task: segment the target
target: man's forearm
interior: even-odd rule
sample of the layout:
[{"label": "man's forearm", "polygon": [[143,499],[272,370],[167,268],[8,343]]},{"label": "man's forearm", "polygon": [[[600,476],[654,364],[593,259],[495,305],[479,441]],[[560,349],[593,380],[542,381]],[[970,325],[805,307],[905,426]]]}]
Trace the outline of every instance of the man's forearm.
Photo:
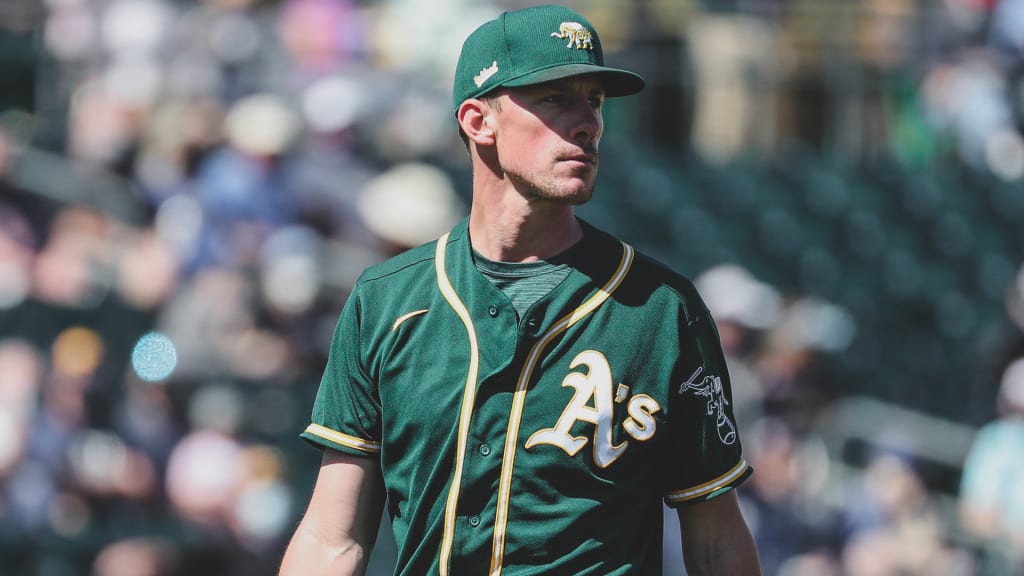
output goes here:
[{"label": "man's forearm", "polygon": [[703,542],[698,546],[689,546],[684,551],[684,562],[689,576],[757,576],[761,574],[759,560],[755,545],[745,525],[741,530],[728,540],[720,539]]},{"label": "man's forearm", "polygon": [[748,527],[741,514],[735,492],[729,492],[711,501],[696,504],[678,511],[680,523],[684,561],[689,576],[760,576],[761,570],[757,549]]},{"label": "man's forearm", "polygon": [[339,576],[362,575],[376,539],[381,518],[385,494],[378,461],[345,454],[329,449],[325,451],[316,485],[306,512],[285,552],[280,571],[280,576]]},{"label": "man's forearm", "polygon": [[329,542],[317,534],[316,530],[302,522],[296,531],[285,553],[279,574],[281,576],[360,576],[364,574],[370,550],[366,550],[354,540],[346,540],[334,543]]}]

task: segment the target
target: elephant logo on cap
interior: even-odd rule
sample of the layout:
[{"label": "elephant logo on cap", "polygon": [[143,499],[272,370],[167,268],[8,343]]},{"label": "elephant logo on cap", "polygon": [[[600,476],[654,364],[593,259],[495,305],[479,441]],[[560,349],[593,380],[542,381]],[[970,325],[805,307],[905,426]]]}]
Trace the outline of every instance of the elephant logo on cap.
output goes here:
[{"label": "elephant logo on cap", "polygon": [[593,39],[589,30],[581,24],[576,22],[562,22],[558,32],[550,34],[553,37],[564,39],[568,39],[569,43],[565,47],[570,48],[589,50],[593,50]]}]

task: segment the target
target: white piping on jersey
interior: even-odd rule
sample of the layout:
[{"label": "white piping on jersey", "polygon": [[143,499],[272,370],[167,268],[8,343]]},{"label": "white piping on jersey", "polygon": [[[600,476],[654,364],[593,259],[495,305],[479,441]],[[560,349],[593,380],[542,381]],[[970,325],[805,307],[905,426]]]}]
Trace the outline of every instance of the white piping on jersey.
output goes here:
[{"label": "white piping on jersey", "polygon": [[364,452],[377,453],[381,452],[381,446],[380,442],[365,440],[339,432],[315,423],[310,423],[305,430],[308,433],[350,448],[356,449]]},{"label": "white piping on jersey", "polygon": [[539,338],[532,348],[520,374],[514,394],[506,438],[498,492],[495,528],[492,544],[492,553],[490,571],[490,576],[499,576],[502,569],[513,469],[526,392],[534,370],[539,361],[543,349],[556,337],[601,306],[621,284],[630,269],[634,255],[634,250],[630,245],[623,243],[623,255],[617,270],[606,284],[570,314],[560,319]]},{"label": "white piping on jersey", "polygon": [[457,446],[455,467],[445,507],[444,529],[439,560],[439,576],[448,576],[451,552],[453,547],[456,513],[461,485],[461,481],[470,422],[474,405],[479,366],[479,351],[476,333],[470,314],[449,281],[445,268],[445,254],[450,232],[438,239],[435,254],[435,267],[438,285],[441,292],[466,327],[470,348],[469,366],[464,389],[458,425]]},{"label": "white piping on jersey", "polygon": [[422,309],[405,314],[397,318],[393,324],[391,331],[393,332],[396,331],[399,326],[407,320],[414,317],[427,313],[430,309]]},{"label": "white piping on jersey", "polygon": [[748,467],[748,463],[742,458],[739,463],[729,471],[717,478],[689,489],[668,493],[666,496],[666,500],[672,503],[678,503],[693,499],[710,494],[726,486],[744,473]]}]

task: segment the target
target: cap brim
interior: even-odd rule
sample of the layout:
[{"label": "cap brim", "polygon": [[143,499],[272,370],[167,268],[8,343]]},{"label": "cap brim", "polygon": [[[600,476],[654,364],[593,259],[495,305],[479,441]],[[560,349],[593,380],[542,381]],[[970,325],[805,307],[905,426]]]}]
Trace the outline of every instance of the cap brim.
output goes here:
[{"label": "cap brim", "polygon": [[521,76],[500,83],[500,86],[515,87],[527,86],[575,76],[593,74],[601,77],[604,84],[606,97],[617,97],[635,94],[643,90],[645,86],[645,80],[637,74],[625,70],[579,63],[577,64],[564,64],[530,72]]}]

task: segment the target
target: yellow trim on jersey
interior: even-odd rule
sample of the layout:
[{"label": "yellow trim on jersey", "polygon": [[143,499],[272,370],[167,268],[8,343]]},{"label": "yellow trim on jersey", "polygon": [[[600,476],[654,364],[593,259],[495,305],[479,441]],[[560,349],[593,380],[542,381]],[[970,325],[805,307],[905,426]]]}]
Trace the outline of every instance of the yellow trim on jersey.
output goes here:
[{"label": "yellow trim on jersey", "polygon": [[749,466],[745,460],[741,459],[741,461],[732,469],[723,475],[715,479],[689,489],[668,493],[665,498],[669,502],[674,503],[678,503],[708,495],[709,494],[726,486],[744,473]]},{"label": "yellow trim on jersey", "polygon": [[520,426],[527,388],[542,351],[556,337],[601,306],[621,284],[630,269],[634,255],[634,248],[622,242],[623,254],[618,269],[604,286],[570,314],[560,319],[542,335],[532,348],[518,379],[514,395],[507,432],[498,493],[497,506],[490,572],[490,576],[500,576],[502,568],[511,488],[512,476]]},{"label": "yellow trim on jersey", "polygon": [[405,314],[397,318],[394,322],[391,330],[392,332],[396,331],[399,326],[407,320],[414,317],[427,313],[430,309],[422,309]]},{"label": "yellow trim on jersey", "polygon": [[329,441],[351,448],[366,452],[377,453],[381,452],[381,443],[376,441],[366,440],[351,436],[331,429],[315,423],[311,423],[306,427],[305,432]]},{"label": "yellow trim on jersey", "polygon": [[441,292],[466,327],[470,348],[469,366],[464,389],[458,425],[457,447],[455,467],[445,507],[444,528],[439,561],[439,576],[448,576],[450,560],[453,546],[457,503],[459,496],[470,422],[474,405],[479,366],[479,351],[477,338],[471,316],[449,281],[445,268],[445,255],[449,233],[438,239],[435,254],[435,267],[438,285]]}]

